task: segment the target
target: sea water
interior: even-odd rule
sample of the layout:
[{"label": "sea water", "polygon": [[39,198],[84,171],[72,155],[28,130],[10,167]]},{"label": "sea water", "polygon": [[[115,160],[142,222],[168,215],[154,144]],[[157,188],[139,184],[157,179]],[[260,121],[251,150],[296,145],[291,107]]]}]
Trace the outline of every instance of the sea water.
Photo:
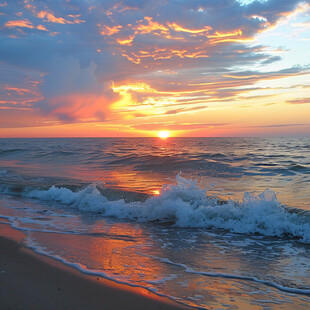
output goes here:
[{"label": "sea water", "polygon": [[79,139],[0,139],[0,216],[13,227],[26,233],[25,245],[42,254],[50,256],[89,274],[94,274],[133,286],[139,286],[187,305],[204,309],[309,309],[310,302],[310,138],[304,138],[136,138],[85,138]]}]

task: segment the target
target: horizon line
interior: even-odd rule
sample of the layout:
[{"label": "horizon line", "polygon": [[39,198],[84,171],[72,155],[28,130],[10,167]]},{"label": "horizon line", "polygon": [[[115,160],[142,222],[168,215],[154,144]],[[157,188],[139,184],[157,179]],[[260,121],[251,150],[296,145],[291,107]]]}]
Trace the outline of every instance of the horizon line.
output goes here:
[{"label": "horizon line", "polygon": [[[163,139],[157,136],[135,136],[137,137],[129,136],[92,136],[82,137],[84,136],[76,137],[72,136],[64,137],[47,137],[41,136],[43,137],[0,137],[0,139],[95,139],[106,138],[110,139],[125,138],[133,138],[131,139],[140,138],[154,138],[158,139],[163,140]],[[166,140],[172,139],[187,138],[310,138],[310,135],[300,136],[288,136],[282,135],[284,136],[181,136],[175,137],[171,136],[164,139]]]}]

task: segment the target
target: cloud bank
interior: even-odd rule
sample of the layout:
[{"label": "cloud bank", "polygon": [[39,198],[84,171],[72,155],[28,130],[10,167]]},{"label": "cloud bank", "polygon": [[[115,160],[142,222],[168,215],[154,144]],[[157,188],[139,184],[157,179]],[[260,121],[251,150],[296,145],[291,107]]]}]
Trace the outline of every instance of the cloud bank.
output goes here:
[{"label": "cloud bank", "polygon": [[[255,86],[258,82],[298,76],[309,73],[309,66],[295,66],[279,70],[268,70],[268,65],[281,61],[281,56],[271,53],[267,46],[253,44],[255,36],[272,28],[292,15],[309,9],[310,1],[286,0],[252,1],[245,5],[236,0],[160,0],[156,1],[144,0],[98,0],[84,1],[80,0],[52,1],[26,0],[22,1],[9,0],[0,4],[0,54],[1,82],[0,119],[10,119],[13,127],[31,126],[31,114],[37,126],[42,125],[120,121],[135,118],[145,118],[193,113],[209,109],[213,104],[225,101],[236,102],[249,92],[262,88]],[[292,104],[309,102],[307,98],[287,101]],[[21,117],[21,111],[28,111],[28,118]],[[146,130],[151,126],[136,125]]]}]

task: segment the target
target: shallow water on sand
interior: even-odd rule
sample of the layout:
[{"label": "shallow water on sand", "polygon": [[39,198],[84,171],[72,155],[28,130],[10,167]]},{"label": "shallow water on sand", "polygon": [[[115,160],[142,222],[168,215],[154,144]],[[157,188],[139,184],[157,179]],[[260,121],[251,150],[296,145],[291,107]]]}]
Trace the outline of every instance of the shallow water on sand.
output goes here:
[{"label": "shallow water on sand", "polygon": [[251,139],[247,138],[221,139],[206,138],[152,139],[0,139],[0,215],[14,227],[22,230],[27,234],[26,245],[41,253],[51,256],[88,273],[93,273],[134,286],[140,286],[188,305],[209,309],[293,309],[308,309],[310,302],[310,164],[308,154],[310,147],[310,139]]}]

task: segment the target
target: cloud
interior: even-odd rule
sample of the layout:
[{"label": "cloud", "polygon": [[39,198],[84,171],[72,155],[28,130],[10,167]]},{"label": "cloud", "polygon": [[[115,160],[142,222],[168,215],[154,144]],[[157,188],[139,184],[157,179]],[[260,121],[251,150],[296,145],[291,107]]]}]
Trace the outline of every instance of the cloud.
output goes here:
[{"label": "cloud", "polygon": [[[9,74],[2,77],[5,86],[0,89],[2,97],[0,105],[3,109],[32,108],[34,116],[43,121],[70,123],[81,122],[93,122],[159,115],[166,116],[198,112],[215,102],[230,98],[231,102],[237,101],[238,97],[252,90],[257,82],[309,74],[309,68],[298,66],[276,71],[266,71],[266,66],[282,60],[280,56],[269,53],[266,46],[252,44],[256,35],[274,26],[298,10],[302,10],[309,1],[291,0],[256,1],[242,5],[236,0],[158,0],[123,0],[91,1],[73,0],[69,1],[13,0],[1,5],[0,38],[0,66],[6,66],[8,72],[14,72],[14,80],[10,81]],[[32,78],[36,85],[24,81],[25,75]],[[260,71],[255,68],[259,65],[264,68]],[[19,116],[15,122],[22,121]]]},{"label": "cloud", "polygon": [[30,28],[30,29],[34,28],[33,24],[28,20],[27,19],[25,20],[11,20],[7,21],[4,25],[4,27],[11,28],[17,27],[26,28]]},{"label": "cloud", "polygon": [[36,103],[36,107],[47,114],[55,116],[65,122],[105,121],[106,120],[109,103],[116,99],[117,95],[105,84],[100,82],[95,75],[96,65],[92,62],[88,67],[82,67],[76,58],[71,57],[69,58],[55,58],[48,74],[44,75],[44,83],[40,86],[41,92],[45,99],[40,102]]},{"label": "cloud", "polygon": [[250,126],[248,127],[253,128],[272,128],[289,127],[296,127],[305,126],[309,126],[309,124],[301,124],[303,123],[299,124],[293,123],[291,124],[279,124],[273,125],[275,124],[266,125]]},{"label": "cloud", "polygon": [[206,109],[208,107],[206,106],[197,106],[199,107],[183,108],[185,107],[181,108],[167,111],[165,114],[176,114],[192,112]]},{"label": "cloud", "polygon": [[310,97],[308,98],[303,98],[291,100],[286,101],[287,103],[292,104],[309,104],[310,102]]},{"label": "cloud", "polygon": [[138,130],[151,131],[155,131],[162,130],[180,131],[185,130],[196,130],[207,129],[216,127],[220,127],[229,125],[229,123],[169,123],[171,124],[156,122],[152,122],[154,123],[139,124],[133,125],[130,127]]}]

